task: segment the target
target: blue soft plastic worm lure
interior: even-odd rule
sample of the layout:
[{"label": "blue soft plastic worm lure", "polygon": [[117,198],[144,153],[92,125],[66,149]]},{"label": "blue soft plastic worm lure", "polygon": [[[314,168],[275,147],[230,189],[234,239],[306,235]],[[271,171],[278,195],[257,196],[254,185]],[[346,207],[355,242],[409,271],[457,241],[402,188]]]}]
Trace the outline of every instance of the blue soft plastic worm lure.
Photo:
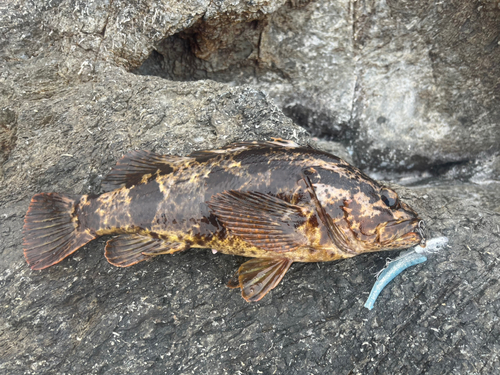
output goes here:
[{"label": "blue soft plastic worm lure", "polygon": [[424,262],[428,259],[423,253],[429,253],[437,251],[446,245],[449,240],[445,237],[439,237],[428,241],[426,249],[418,246],[408,252],[403,253],[393,261],[388,264],[386,268],[381,271],[376,281],[364,306],[370,310],[373,309],[376,300],[378,296],[387,284],[395,278],[399,274],[407,268]]}]

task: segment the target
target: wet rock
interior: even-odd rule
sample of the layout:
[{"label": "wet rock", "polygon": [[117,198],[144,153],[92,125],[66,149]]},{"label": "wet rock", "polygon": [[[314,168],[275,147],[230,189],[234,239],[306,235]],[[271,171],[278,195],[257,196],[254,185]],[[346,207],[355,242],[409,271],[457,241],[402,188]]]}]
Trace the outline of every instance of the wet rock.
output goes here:
[{"label": "wet rock", "polygon": [[349,152],[345,146],[338,142],[329,141],[324,139],[313,138],[312,140],[314,143],[310,142],[317,148],[323,150],[339,157],[351,164],[354,164],[351,156]]}]

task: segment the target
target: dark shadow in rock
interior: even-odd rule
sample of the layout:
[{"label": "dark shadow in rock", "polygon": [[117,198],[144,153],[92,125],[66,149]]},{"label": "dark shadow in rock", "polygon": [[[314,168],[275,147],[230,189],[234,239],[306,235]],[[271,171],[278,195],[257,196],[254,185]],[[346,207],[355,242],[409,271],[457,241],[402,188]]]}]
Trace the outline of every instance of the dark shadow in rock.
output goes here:
[{"label": "dark shadow in rock", "polygon": [[254,77],[265,74],[267,70],[259,67],[258,58],[259,38],[266,21],[255,21],[231,25],[227,25],[224,39],[210,42],[203,36],[203,24],[199,23],[191,28],[167,38],[158,44],[147,60],[139,67],[131,72],[140,75],[154,75],[174,81],[191,81],[209,79],[220,82],[237,82],[243,78]]},{"label": "dark shadow in rock", "polygon": [[[330,102],[338,102],[343,93],[334,93],[334,100],[322,87],[317,88],[314,79],[301,77],[303,70],[317,71],[321,75],[320,69],[314,66],[312,55],[325,55],[319,46],[305,53],[308,57],[301,56],[301,39],[299,27],[304,27],[311,15],[312,10],[305,7],[310,1],[294,1],[284,6],[275,13],[251,21],[224,25],[221,30],[214,31],[210,25],[200,21],[188,29],[171,36],[157,44],[147,60],[139,67],[131,72],[140,75],[154,75],[174,81],[191,81],[208,79],[234,85],[249,85],[266,91],[287,116],[316,136],[329,138],[346,145],[354,140],[353,127],[349,122],[350,110],[340,106],[338,110],[333,110]],[[347,63],[340,73],[334,74],[336,80],[351,80],[351,64]],[[298,40],[280,42],[276,39],[288,33],[293,33]],[[331,64],[330,58],[322,57],[319,65]],[[298,89],[294,85],[303,86],[302,80],[308,81],[306,89]],[[307,65],[304,61],[299,61],[301,57],[310,60],[312,67]],[[334,79],[328,72],[328,80]]]}]

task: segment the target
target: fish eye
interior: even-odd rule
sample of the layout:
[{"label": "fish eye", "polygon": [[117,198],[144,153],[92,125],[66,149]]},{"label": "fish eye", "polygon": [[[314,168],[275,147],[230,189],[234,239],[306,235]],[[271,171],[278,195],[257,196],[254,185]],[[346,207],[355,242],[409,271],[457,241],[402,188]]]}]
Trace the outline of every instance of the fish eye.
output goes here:
[{"label": "fish eye", "polygon": [[398,208],[399,204],[397,193],[393,191],[386,188],[384,188],[381,192],[381,197],[383,202],[389,207],[393,209]]}]

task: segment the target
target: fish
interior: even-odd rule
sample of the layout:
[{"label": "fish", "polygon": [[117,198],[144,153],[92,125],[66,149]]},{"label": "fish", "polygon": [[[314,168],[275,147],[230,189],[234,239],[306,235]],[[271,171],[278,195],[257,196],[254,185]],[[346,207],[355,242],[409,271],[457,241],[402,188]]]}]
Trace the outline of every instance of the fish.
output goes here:
[{"label": "fish", "polygon": [[242,297],[248,302],[258,301],[279,284],[293,262],[327,262],[376,251],[404,249],[418,244],[425,246],[426,237],[420,217],[410,206],[401,201],[394,190],[377,182],[343,160],[329,153],[282,139],[274,138],[270,141],[254,141],[233,143],[220,149],[196,151],[187,156],[162,155],[144,150],[131,151],[121,158],[101,183],[103,193],[99,195],[67,195],[56,193],[40,193],[33,196],[24,220],[23,237],[24,257],[32,270],[41,270],[58,263],[92,240],[105,235],[113,236],[105,244],[105,258],[114,266],[127,267],[163,254],[171,254],[191,248],[210,249],[215,252],[252,258],[242,264],[227,286],[240,289]]}]

